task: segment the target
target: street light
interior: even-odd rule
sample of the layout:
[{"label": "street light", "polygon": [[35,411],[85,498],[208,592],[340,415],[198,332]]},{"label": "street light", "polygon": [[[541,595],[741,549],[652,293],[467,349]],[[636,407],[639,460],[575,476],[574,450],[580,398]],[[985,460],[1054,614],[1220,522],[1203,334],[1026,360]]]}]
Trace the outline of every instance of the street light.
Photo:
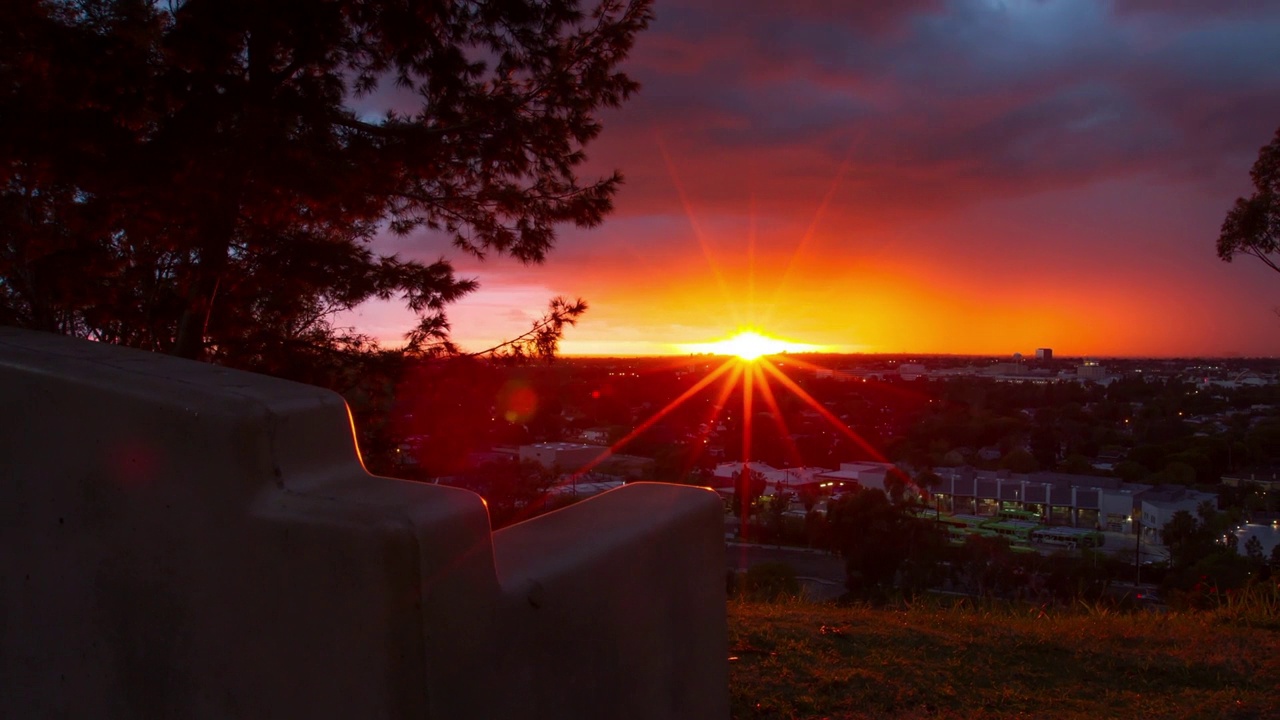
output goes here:
[{"label": "street light", "polygon": [[1135,552],[1135,586],[1141,583],[1141,564],[1140,560],[1141,550],[1141,522],[1135,515],[1133,522],[1136,533]]}]

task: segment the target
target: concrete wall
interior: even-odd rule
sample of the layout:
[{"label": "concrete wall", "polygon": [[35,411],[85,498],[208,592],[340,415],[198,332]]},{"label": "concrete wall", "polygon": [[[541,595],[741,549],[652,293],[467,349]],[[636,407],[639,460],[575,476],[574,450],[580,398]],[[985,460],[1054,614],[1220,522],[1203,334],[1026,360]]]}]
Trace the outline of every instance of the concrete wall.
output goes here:
[{"label": "concrete wall", "polygon": [[0,713],[0,717],[347,717],[370,718],[635,717],[726,717],[728,712],[720,500],[707,490],[652,484],[635,484],[491,535],[483,501],[467,491],[369,476],[359,461],[345,405],[337,395],[316,388],[122,348],[0,328]]}]

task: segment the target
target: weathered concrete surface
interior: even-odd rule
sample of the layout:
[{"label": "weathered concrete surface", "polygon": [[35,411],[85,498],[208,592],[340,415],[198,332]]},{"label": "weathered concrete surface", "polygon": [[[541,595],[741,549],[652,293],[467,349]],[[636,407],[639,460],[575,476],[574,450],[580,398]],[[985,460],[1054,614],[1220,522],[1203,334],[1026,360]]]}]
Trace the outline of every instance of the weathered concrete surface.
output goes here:
[{"label": "weathered concrete surface", "polygon": [[634,485],[491,535],[482,500],[466,491],[369,476],[360,464],[345,406],[338,396],[316,388],[152,354],[12,329],[0,332],[0,717],[355,717],[359,718],[608,717],[725,717],[728,713],[720,505],[713,493],[671,486]]},{"label": "weathered concrete surface", "polygon": [[535,707],[511,706],[504,715],[515,718],[726,718],[728,677],[721,500],[710,490],[700,491],[695,503],[684,486],[639,483],[611,491],[551,514],[498,531],[493,537],[497,566],[509,605],[504,628],[505,647],[496,667],[513,692],[509,698],[540,697],[544,700]]}]

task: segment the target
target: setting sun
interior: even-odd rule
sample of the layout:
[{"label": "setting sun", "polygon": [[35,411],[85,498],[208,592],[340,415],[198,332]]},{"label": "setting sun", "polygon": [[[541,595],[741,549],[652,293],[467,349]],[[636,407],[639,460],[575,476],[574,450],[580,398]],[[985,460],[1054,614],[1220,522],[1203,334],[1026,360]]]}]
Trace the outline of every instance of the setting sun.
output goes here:
[{"label": "setting sun", "polygon": [[802,352],[818,350],[818,346],[787,342],[779,339],[766,336],[752,330],[745,330],[728,339],[710,343],[685,344],[678,346],[683,352],[735,356],[746,361],[753,361],[763,356],[787,352]]},{"label": "setting sun", "polygon": [[786,349],[786,343],[774,339],[768,338],[751,331],[740,333],[733,338],[722,343],[725,354],[731,354],[748,361],[754,360],[765,355],[778,353]]}]

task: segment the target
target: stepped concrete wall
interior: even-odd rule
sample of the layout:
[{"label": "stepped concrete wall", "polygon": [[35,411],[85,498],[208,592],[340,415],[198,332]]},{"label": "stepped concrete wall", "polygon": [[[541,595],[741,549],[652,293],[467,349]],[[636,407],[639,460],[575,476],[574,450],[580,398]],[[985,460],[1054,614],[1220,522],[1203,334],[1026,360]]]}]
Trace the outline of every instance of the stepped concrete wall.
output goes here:
[{"label": "stepped concrete wall", "polygon": [[0,717],[709,718],[728,716],[721,502],[711,491],[660,484],[634,484],[492,534],[482,499],[468,491],[371,476],[360,462],[347,410],[339,395],[313,387],[161,355],[0,327]]}]

